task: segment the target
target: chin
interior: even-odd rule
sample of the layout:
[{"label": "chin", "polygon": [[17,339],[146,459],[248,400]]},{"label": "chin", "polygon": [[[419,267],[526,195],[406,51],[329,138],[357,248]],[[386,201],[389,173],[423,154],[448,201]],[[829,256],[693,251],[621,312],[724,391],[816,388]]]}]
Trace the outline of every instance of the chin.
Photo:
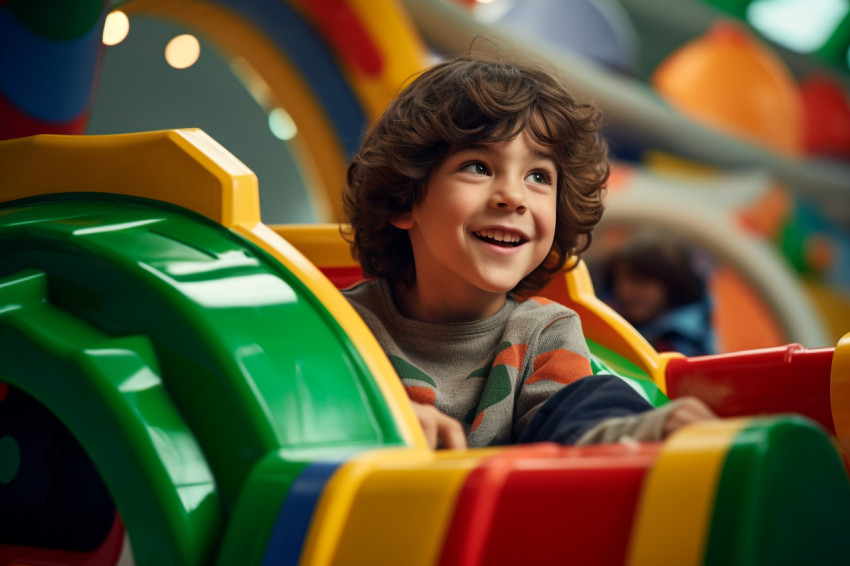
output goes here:
[{"label": "chin", "polygon": [[482,290],[495,294],[506,294],[512,291],[516,286],[519,282],[517,281],[507,285],[495,283],[489,284],[483,284],[479,286]]}]

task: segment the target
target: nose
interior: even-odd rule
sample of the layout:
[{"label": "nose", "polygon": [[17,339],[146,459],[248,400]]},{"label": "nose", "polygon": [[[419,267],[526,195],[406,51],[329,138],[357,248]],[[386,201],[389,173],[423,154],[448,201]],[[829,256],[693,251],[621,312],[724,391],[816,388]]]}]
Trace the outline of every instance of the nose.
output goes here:
[{"label": "nose", "polygon": [[490,199],[490,206],[496,208],[508,211],[515,211],[521,214],[527,210],[524,187],[521,182],[505,180],[500,183],[495,187]]}]

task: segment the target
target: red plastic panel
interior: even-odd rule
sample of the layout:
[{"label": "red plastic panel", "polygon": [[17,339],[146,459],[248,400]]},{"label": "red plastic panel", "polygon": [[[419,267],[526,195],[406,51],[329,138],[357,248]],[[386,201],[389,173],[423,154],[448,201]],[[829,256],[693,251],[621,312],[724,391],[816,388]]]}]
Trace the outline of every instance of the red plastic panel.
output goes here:
[{"label": "red plastic panel", "polygon": [[806,349],[797,343],[788,346],[720,355],[671,360],[666,369],[667,393],[671,399],[687,395],[693,395],[703,400],[721,417],[743,416],[789,412],[798,413],[817,421],[834,435],[835,431],[830,404],[830,378],[834,348]]},{"label": "red plastic panel", "polygon": [[471,473],[460,494],[441,558],[441,566],[501,565],[570,563],[574,564],[619,565],[625,562],[633,520],[645,474],[659,454],[660,444],[608,445],[582,447],[565,447],[553,444],[540,444],[514,448],[486,461]]},{"label": "red plastic panel", "polygon": [[344,289],[364,279],[362,269],[358,266],[344,266],[342,267],[321,267],[320,269],[325,276],[339,289]]},{"label": "red plastic panel", "polygon": [[0,564],[29,564],[43,566],[112,566],[117,563],[124,543],[125,529],[120,517],[116,514],[113,524],[106,537],[98,548],[91,552],[73,552],[58,550],[6,545],[0,545]]}]

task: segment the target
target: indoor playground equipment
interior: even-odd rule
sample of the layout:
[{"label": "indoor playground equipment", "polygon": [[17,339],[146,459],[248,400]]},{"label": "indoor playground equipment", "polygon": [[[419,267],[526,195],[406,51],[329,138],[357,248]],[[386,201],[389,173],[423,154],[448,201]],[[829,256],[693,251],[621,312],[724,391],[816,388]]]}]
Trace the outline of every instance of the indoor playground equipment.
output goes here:
[{"label": "indoor playground equipment", "polygon": [[[200,131],[185,130],[98,138],[39,137],[0,142],[0,564],[423,564],[508,564],[573,562],[591,564],[845,564],[850,515],[846,454],[850,453],[850,338],[829,347],[805,301],[779,307],[792,341],[806,343],[707,358],[659,354],[597,300],[583,263],[554,282],[545,293],[581,312],[597,372],[615,372],[657,404],[684,394],[699,395],[726,419],[685,429],[665,443],[575,448],[545,445],[434,453],[427,450],[396,377],[374,340],[335,288],[361,278],[335,225],[267,227],[260,223],[256,179],[243,165]],[[411,23],[442,53],[464,51],[479,34],[549,59],[587,96],[602,104],[619,145],[654,146],[719,167],[758,167],[839,217],[848,218],[846,166],[823,170],[738,140],[680,116],[646,89],[535,37],[532,41],[476,21],[452,0],[405,0],[401,4],[368,0],[158,0],[51,2],[58,17],[43,21],[28,1],[0,1],[0,45],[18,56],[0,64],[0,139],[43,133],[82,133],[95,85],[103,18],[110,7],[173,18],[213,38],[223,51],[245,58],[269,87],[270,103],[289,109],[302,134],[293,144],[316,194],[334,219],[344,160],[363,127],[408,76],[423,66],[425,49]],[[636,190],[652,174],[640,172],[620,195]],[[767,277],[781,289],[790,276]],[[761,247],[752,241],[735,251]]]},{"label": "indoor playground equipment", "polygon": [[700,396],[725,419],[684,428],[664,442],[576,448],[546,444],[430,452],[389,361],[337,288],[361,277],[335,225],[269,227],[260,222],[256,176],[199,129],[109,136],[33,136],[0,143],[0,564],[115,564],[120,556],[137,564],[379,564],[448,565],[549,563],[610,564],[844,564],[850,527],[850,493],[845,456],[850,452],[850,335],[828,348],[806,349],[798,345],[700,358],[655,352],[635,331],[597,300],[583,263],[555,279],[544,294],[579,311],[591,347],[594,371],[619,374],[656,405],[684,394]]}]

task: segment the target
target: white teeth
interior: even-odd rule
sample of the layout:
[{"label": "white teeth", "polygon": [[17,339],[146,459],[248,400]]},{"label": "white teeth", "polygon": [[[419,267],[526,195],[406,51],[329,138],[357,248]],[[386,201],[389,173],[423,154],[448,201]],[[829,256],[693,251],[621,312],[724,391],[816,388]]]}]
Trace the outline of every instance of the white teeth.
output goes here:
[{"label": "white teeth", "polygon": [[515,243],[520,242],[521,238],[520,235],[514,232],[510,232],[501,230],[484,230],[476,232],[476,235],[485,238],[497,241],[511,243]]}]

